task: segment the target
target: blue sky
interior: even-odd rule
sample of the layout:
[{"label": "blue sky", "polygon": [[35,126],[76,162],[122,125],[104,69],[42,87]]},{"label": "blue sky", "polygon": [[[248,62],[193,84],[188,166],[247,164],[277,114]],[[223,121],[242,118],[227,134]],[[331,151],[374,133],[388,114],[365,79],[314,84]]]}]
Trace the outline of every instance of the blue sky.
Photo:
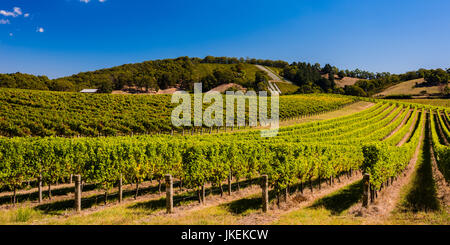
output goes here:
[{"label": "blue sky", "polygon": [[294,61],[318,62],[322,64],[330,63],[344,69],[358,68],[376,72],[385,71],[399,73],[420,68],[450,68],[450,0],[399,0],[395,1],[379,0],[257,0],[253,1],[239,0],[216,1],[174,0],[159,1],[141,0],[0,0],[0,73],[20,72],[46,75],[53,78],[96,69],[148,60],[188,56],[203,57],[207,55],[219,56],[248,57]]}]

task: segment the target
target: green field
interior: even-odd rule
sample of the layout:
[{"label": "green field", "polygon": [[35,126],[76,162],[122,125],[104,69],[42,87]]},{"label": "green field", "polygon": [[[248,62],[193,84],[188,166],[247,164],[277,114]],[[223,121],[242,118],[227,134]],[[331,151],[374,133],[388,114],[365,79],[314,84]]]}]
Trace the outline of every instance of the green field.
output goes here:
[{"label": "green field", "polygon": [[283,95],[292,94],[296,93],[298,91],[299,87],[296,85],[288,83],[282,82],[275,82],[275,83],[281,91]]}]

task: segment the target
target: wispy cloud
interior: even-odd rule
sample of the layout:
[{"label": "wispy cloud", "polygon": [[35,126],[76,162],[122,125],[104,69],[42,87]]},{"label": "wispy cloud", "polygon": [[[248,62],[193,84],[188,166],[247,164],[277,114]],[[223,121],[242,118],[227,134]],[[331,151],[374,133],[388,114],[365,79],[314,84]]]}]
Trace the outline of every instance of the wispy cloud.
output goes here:
[{"label": "wispy cloud", "polygon": [[[80,0],[80,2],[88,3],[92,0]],[[106,1],[106,0],[97,0],[101,3],[107,2]]]},{"label": "wispy cloud", "polygon": [[2,15],[6,17],[16,17],[22,15],[22,11],[21,8],[17,7],[15,7],[14,6],[13,11],[0,10],[0,15]]},{"label": "wispy cloud", "polygon": [[6,11],[4,10],[0,10],[0,15],[2,15],[8,17],[13,16],[11,17],[16,17],[17,15],[13,12]]},{"label": "wispy cloud", "polygon": [[22,11],[21,8],[17,7],[14,7],[13,9],[15,14],[16,13],[18,15],[22,15]]},{"label": "wispy cloud", "polygon": [[10,24],[10,21],[7,19],[0,19],[0,24]]}]

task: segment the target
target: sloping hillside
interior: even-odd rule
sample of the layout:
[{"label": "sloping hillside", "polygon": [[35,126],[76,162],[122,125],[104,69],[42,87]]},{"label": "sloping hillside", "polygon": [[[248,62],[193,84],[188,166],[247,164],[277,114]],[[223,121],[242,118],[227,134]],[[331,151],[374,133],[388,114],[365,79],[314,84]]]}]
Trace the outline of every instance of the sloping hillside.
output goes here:
[{"label": "sloping hillside", "polygon": [[207,92],[218,92],[223,93],[230,89],[245,91],[247,90],[241,86],[241,85],[233,83],[229,83],[227,84],[223,84],[218,86],[214,88]]},{"label": "sloping hillside", "polygon": [[[357,81],[362,80],[364,80],[365,79],[349,77],[343,77],[341,80],[336,74],[335,76],[335,82],[338,87],[344,88],[346,86],[354,85]],[[328,74],[324,74],[323,77],[328,79],[329,77],[329,75]]]},{"label": "sloping hillside", "polygon": [[76,92],[86,88],[96,88],[103,93],[109,93],[111,92],[124,94],[135,93],[157,93],[157,91],[173,88],[180,88],[191,91],[194,83],[203,83],[204,92],[222,84],[231,83],[235,83],[247,88],[256,88],[255,80],[258,69],[253,64],[259,64],[279,66],[288,64],[280,61],[229,58],[225,57],[214,57],[208,56],[203,59],[197,58],[181,57],[174,59],[154,60],[131,64],[126,64],[114,67],[102,69],[94,71],[83,72],[69,76],[51,80],[44,76],[36,76],[18,73],[14,74],[0,74],[0,87],[11,88],[33,89],[57,91]]},{"label": "sloping hillside", "polygon": [[280,90],[283,95],[293,94],[297,92],[299,88],[300,87],[296,85],[291,83],[283,82],[275,82],[272,84],[275,84]]},{"label": "sloping hillside", "polygon": [[[418,79],[411,80],[397,84],[388,88],[382,92],[375,95],[375,97],[380,97],[394,95],[433,95],[440,94],[440,87],[438,86],[432,86],[424,87],[426,86],[421,87],[420,84],[424,83],[426,81],[422,78]],[[418,85],[420,86],[415,86]]]},{"label": "sloping hillside", "polygon": [[353,85],[358,81],[364,79],[356,78],[349,77],[345,77],[341,79],[336,79],[335,82],[338,87],[342,87],[342,88],[348,85],[348,86]]}]

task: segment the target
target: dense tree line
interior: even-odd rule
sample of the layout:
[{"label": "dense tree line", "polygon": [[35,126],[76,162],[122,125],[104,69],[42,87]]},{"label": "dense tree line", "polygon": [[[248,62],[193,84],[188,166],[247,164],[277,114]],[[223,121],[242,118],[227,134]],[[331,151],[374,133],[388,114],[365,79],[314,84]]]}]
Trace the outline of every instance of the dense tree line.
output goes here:
[{"label": "dense tree line", "polygon": [[208,91],[222,84],[233,83],[241,85],[251,90],[259,91],[263,88],[263,84],[269,80],[266,72],[262,71],[256,71],[254,78],[249,78],[245,76],[246,72],[243,63],[239,63],[228,67],[223,67],[214,69],[213,72],[203,77],[198,80],[193,79],[185,81],[182,86],[185,90],[192,91],[194,83],[198,82],[202,83],[203,91]]},{"label": "dense tree line", "polygon": [[0,74],[0,87],[15,88],[29,89],[42,90],[49,90],[53,89],[55,85],[52,82],[48,77],[44,76],[36,76],[27,74],[19,73],[14,73],[12,74]]},{"label": "dense tree line", "polygon": [[[198,58],[181,57],[174,59],[169,59],[149,61],[133,64],[126,64],[111,68],[88,72],[84,72],[74,75],[51,80],[44,76],[37,76],[26,74],[17,73],[13,74],[0,74],[0,86],[10,88],[62,91],[79,91],[84,88],[98,88],[101,92],[108,93],[112,91],[127,88],[139,91],[145,91],[162,89],[166,89],[172,87],[181,87],[189,90],[197,82],[204,82],[204,89],[210,89],[220,84],[234,82],[249,88],[256,89],[261,77],[257,78],[253,77],[249,78],[244,76],[245,70],[242,64],[257,64],[276,67],[283,67],[289,64],[283,61],[276,61],[245,58],[216,57],[208,56],[202,59]],[[211,72],[207,74],[197,74],[196,64],[218,64],[235,65],[230,68],[230,66],[219,66]],[[259,79],[255,84],[255,79]]]},{"label": "dense tree line", "polygon": [[[317,63],[313,65],[309,63],[295,62],[283,69],[282,76],[292,81],[301,88],[297,92],[304,93],[322,92],[331,93],[329,92],[357,96],[370,96],[383,90],[390,86],[406,81],[423,78],[426,81],[415,86],[432,86],[447,85],[450,78],[450,68],[446,70],[440,69],[420,69],[416,71],[412,71],[401,74],[392,74],[387,72],[377,73],[373,73],[356,69],[352,71],[346,70],[340,70],[336,67],[327,64],[323,67]],[[335,75],[340,79],[345,77],[362,78],[353,85],[347,86],[343,88],[337,88],[335,84]]]},{"label": "dense tree line", "polygon": [[[336,70],[328,64],[321,68],[319,63],[312,65],[310,63],[298,62],[294,62],[289,66],[285,67],[280,75],[293,82],[300,87],[298,92],[303,93],[328,92],[337,92],[335,83],[334,79],[334,75]],[[328,79],[323,76],[321,76],[328,73]]]},{"label": "dense tree line", "polygon": [[[268,78],[263,72],[259,72],[249,77],[245,65],[256,64],[272,67],[282,68],[280,75],[293,82],[300,87],[297,93],[313,93],[318,92],[335,93],[359,96],[369,96],[395,84],[414,79],[423,78],[427,81],[418,86],[433,86],[447,84],[450,79],[450,68],[446,70],[441,69],[431,70],[421,69],[397,75],[386,72],[374,73],[358,69],[352,70],[341,70],[329,64],[322,67],[319,63],[314,64],[299,62],[288,63],[280,60],[276,61],[250,58],[220,57],[207,56],[203,58],[181,57],[174,59],[155,60],[132,64],[127,64],[97,71],[85,72],[70,76],[51,80],[44,76],[37,76],[19,73],[9,74],[0,74],[0,87],[60,91],[79,91],[84,88],[98,88],[101,92],[108,93],[114,90],[129,89],[137,92],[164,89],[172,87],[180,87],[186,90],[191,90],[194,83],[201,82],[205,91],[225,83],[235,83],[247,88],[257,90],[265,89]],[[350,77],[362,79],[354,85],[343,88],[336,87],[335,76],[339,79]],[[218,64],[213,70],[205,72],[198,69],[200,64]]]},{"label": "dense tree line", "polygon": [[158,60],[132,64],[127,64],[107,69],[104,69],[92,72],[84,72],[68,77],[56,79],[59,83],[69,85],[62,90],[69,91],[76,91],[82,88],[91,87],[99,88],[103,92],[110,92],[113,90],[119,90],[125,87],[134,88],[137,90],[150,90],[165,89],[176,86],[178,84],[185,84],[192,80],[192,75],[194,68],[193,62],[187,56],[175,59]]},{"label": "dense tree line", "polygon": [[241,63],[252,64],[256,64],[266,66],[274,67],[283,68],[289,65],[289,63],[285,61],[279,60],[273,61],[275,60],[269,60],[250,58],[238,58],[240,59],[233,57],[219,57],[207,56],[203,59],[197,58],[191,58],[192,62],[207,63],[228,64],[237,64]]}]

